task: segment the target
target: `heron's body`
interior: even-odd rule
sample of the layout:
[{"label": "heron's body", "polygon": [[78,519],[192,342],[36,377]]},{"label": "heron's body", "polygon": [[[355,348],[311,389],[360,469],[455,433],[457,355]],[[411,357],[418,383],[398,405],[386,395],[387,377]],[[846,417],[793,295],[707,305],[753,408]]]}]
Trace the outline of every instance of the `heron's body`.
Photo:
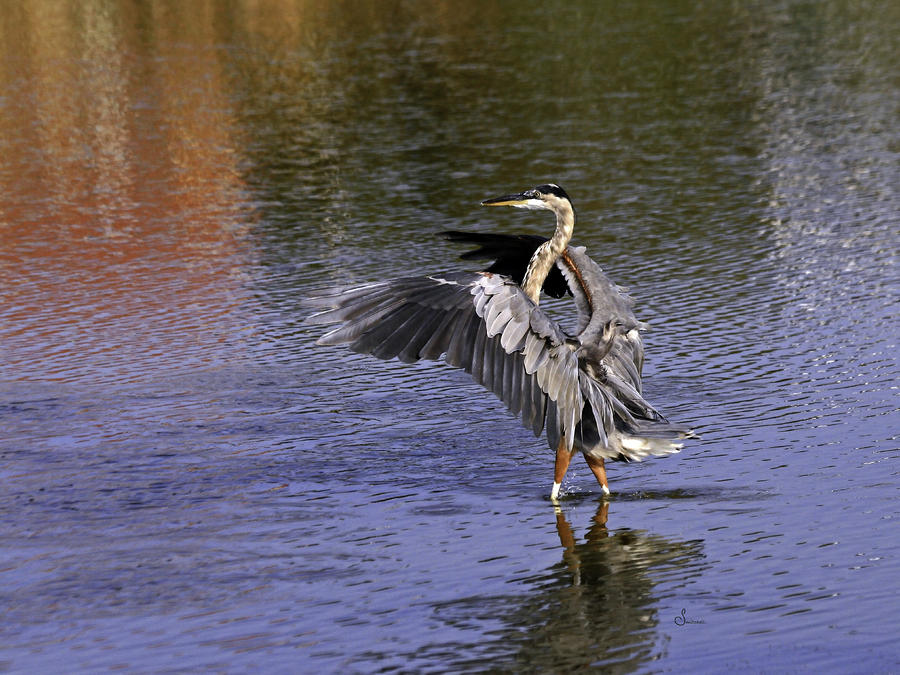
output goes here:
[{"label": "heron's body", "polygon": [[[319,344],[347,344],[355,351],[408,362],[441,358],[471,374],[476,381],[492,391],[538,436],[545,428],[549,446],[557,452],[552,496],[555,500],[573,452],[582,452],[605,493],[609,493],[604,464],[606,459],[630,461],[677,452],[689,431],[670,425],[641,395],[641,374],[644,351],[632,303],[581,248],[568,246],[576,220],[569,198],[559,186],[544,185],[524,193],[482,202],[486,205],[507,205],[554,211],[558,227],[551,238],[453,232],[445,233],[451,240],[480,246],[462,258],[491,258],[495,262],[483,272],[459,272],[395,279],[337,293],[317,301],[328,308],[310,318],[314,323],[342,323],[321,338]],[[569,335],[539,307],[541,289],[557,298],[569,291],[573,297],[579,317],[574,335]]]}]

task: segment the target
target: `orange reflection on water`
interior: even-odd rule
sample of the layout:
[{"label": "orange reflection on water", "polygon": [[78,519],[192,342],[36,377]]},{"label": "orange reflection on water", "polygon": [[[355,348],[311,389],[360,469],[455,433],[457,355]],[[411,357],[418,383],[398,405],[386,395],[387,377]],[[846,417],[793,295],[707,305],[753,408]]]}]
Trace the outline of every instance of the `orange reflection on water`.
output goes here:
[{"label": "orange reflection on water", "polygon": [[4,380],[126,380],[146,377],[156,371],[192,367],[240,355],[241,336],[252,328],[244,276],[249,253],[245,241],[250,217],[245,190],[238,167],[239,136],[214,47],[216,39],[202,12],[194,12],[190,43],[167,39],[165,21],[153,23],[157,4],[147,9],[99,0],[67,4],[48,0],[19,4],[0,18],[4,58],[0,73],[7,114],[0,116],[0,335]]}]

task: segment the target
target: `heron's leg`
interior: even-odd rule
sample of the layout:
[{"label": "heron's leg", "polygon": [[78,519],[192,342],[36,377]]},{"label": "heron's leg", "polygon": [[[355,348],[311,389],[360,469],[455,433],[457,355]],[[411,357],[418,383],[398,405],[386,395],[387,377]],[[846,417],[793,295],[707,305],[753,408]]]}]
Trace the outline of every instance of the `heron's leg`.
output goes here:
[{"label": "heron's leg", "polygon": [[556,453],[555,465],[554,482],[551,492],[551,499],[555,501],[557,499],[561,485],[566,473],[572,457],[573,452],[566,448],[565,437],[562,437],[559,442]]},{"label": "heron's leg", "polygon": [[589,466],[599,483],[605,495],[610,495],[605,467],[604,458],[595,458],[589,455],[585,454],[585,458]]}]

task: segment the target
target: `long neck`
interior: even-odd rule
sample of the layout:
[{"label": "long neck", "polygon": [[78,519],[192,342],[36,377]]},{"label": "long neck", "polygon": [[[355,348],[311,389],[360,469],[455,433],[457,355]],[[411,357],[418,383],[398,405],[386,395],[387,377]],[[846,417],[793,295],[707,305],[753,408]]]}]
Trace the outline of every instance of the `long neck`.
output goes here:
[{"label": "long neck", "polygon": [[522,287],[527,296],[538,305],[541,289],[545,280],[556,261],[565,249],[573,234],[575,219],[574,211],[568,202],[564,201],[560,208],[556,209],[557,221],[556,229],[552,237],[537,248],[530,261],[523,279]]}]

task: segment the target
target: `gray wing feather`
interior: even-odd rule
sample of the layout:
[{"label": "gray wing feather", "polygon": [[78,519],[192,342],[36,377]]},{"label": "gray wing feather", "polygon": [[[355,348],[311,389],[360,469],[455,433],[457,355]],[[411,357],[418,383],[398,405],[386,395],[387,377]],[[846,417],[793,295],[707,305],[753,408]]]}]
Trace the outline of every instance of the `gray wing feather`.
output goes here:
[{"label": "gray wing feather", "polygon": [[479,325],[478,327],[472,352],[472,360],[470,366],[469,371],[476,383],[485,385],[484,364],[487,336],[483,325]]},{"label": "gray wing feather", "polygon": [[521,366],[518,354],[512,352],[506,360],[508,365],[505,369],[504,376],[503,391],[501,397],[502,400],[506,401],[509,408],[512,413],[517,416],[520,408],[520,404],[516,402],[519,395],[516,389],[516,373]]},{"label": "gray wing feather", "polygon": [[371,330],[362,334],[351,345],[352,350],[363,353],[371,353],[379,358],[391,358],[397,354],[405,344],[397,345],[395,350],[393,346],[399,341],[395,338],[392,342],[392,337],[399,332],[401,336],[403,330],[419,311],[418,306],[402,305],[379,318],[379,323]]},{"label": "gray wing feather", "polygon": [[555,402],[548,398],[546,406],[546,434],[548,442],[551,448],[555,448],[559,446],[561,436],[559,422],[559,412]]},{"label": "gray wing feather", "polygon": [[407,344],[398,354],[399,360],[406,363],[412,363],[418,361],[425,345],[435,333],[437,328],[445,318],[445,315],[438,313],[428,313],[423,321],[411,335]]},{"label": "gray wing feather", "polygon": [[485,343],[483,365],[482,385],[493,392],[493,381],[495,350],[495,340],[488,338],[485,329]]},{"label": "gray wing feather", "polygon": [[548,357],[545,340],[533,332],[528,332],[526,338],[524,350],[524,365],[525,371],[529,374],[533,374],[539,366],[543,364]]},{"label": "gray wing feather", "polygon": [[520,372],[519,393],[520,416],[524,426],[531,428],[533,423],[533,418],[534,412],[533,408],[531,382],[532,378],[522,369]]},{"label": "gray wing feather", "polygon": [[446,352],[452,337],[452,328],[462,312],[458,311],[453,311],[445,314],[432,335],[422,348],[419,355],[419,359],[434,360],[439,359],[442,354]]},{"label": "gray wing feather", "polygon": [[535,378],[531,377],[530,380],[532,391],[532,396],[533,420],[532,429],[535,436],[539,436],[542,430],[547,410],[548,399],[536,382]]},{"label": "gray wing feather", "polygon": [[[503,390],[501,398],[506,401],[511,411],[515,411],[516,401],[521,395],[521,381],[517,377],[518,372],[521,367],[521,357],[516,353],[512,353],[505,358],[506,364],[504,371]],[[519,409],[521,408],[520,402],[518,403]]]},{"label": "gray wing feather", "polygon": [[446,359],[448,364],[470,370],[474,354],[474,346],[477,341],[477,335],[479,328],[480,320],[474,312],[470,312],[460,321],[448,348]]},{"label": "gray wing feather", "polygon": [[381,301],[366,299],[360,307],[339,308],[310,317],[317,323],[328,323],[336,321],[344,321],[345,325],[322,336],[316,343],[324,345],[334,345],[352,341],[359,337],[366,328],[376,324],[386,315],[401,305],[399,301],[388,303]]},{"label": "gray wing feather", "polygon": [[501,352],[496,343],[492,341],[492,346],[494,350],[492,382],[492,391],[498,396],[502,395],[503,387],[503,375],[506,362],[505,354]]}]

